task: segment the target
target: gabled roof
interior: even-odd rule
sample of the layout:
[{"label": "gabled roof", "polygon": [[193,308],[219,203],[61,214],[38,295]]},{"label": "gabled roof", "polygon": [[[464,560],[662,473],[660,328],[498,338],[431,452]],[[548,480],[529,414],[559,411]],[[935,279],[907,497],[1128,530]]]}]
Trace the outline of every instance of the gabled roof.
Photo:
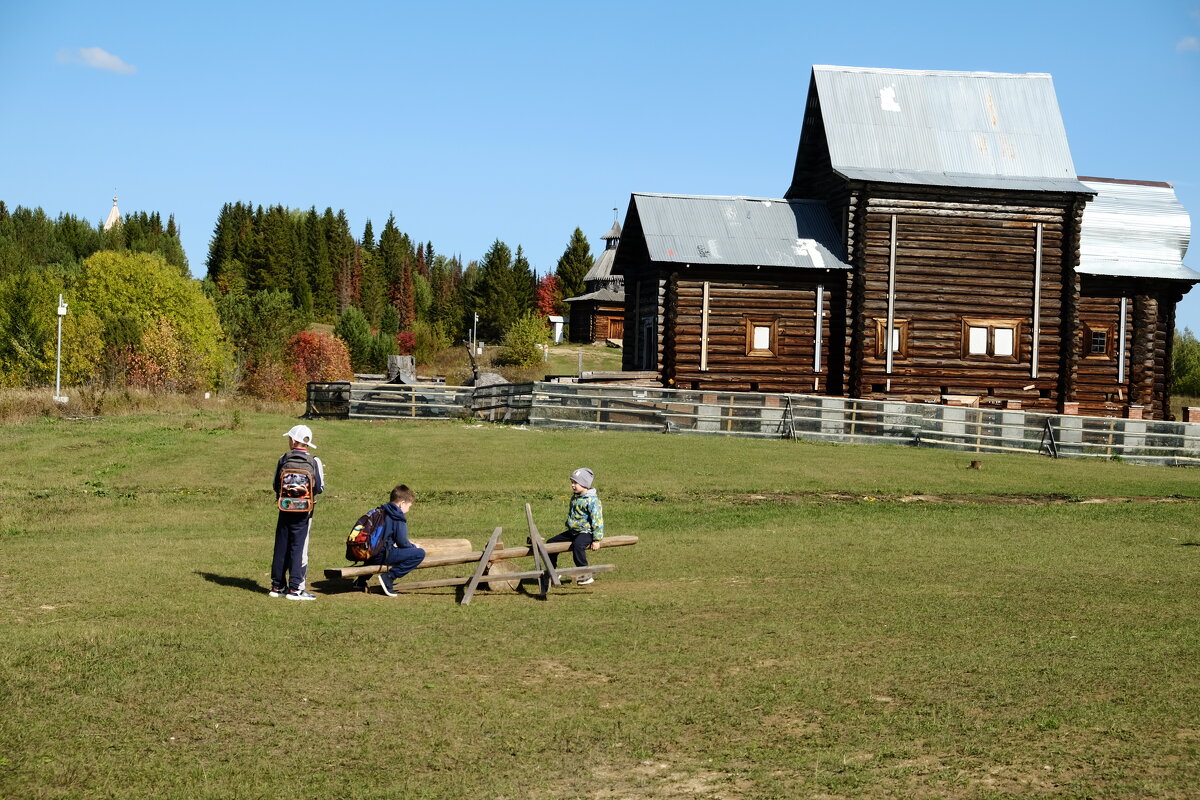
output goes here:
[{"label": "gabled roof", "polygon": [[816,201],[716,196],[696,196],[634,193],[631,198],[631,210],[636,212],[651,261],[694,264],[745,265],[825,269],[851,269],[845,258],[844,247],[824,204]]},{"label": "gabled roof", "polygon": [[564,302],[571,303],[579,301],[609,302],[612,303],[623,303],[625,295],[623,291],[618,291],[608,287],[602,287],[593,291],[571,298],[566,298]]},{"label": "gabled roof", "polygon": [[585,275],[583,280],[585,284],[590,281],[609,278],[611,274],[617,248],[611,247],[604,250],[595,260],[593,265]]},{"label": "gabled roof", "polygon": [[1176,196],[1170,183],[1080,177],[1081,181],[1098,194],[1085,208],[1082,221],[1079,273],[1096,275],[1151,278],[1200,282],[1200,274],[1184,265],[1182,261],[1188,249],[1190,237],[1190,217]]},{"label": "gabled roof", "polygon": [[815,102],[820,115],[806,114],[805,125],[823,125],[823,138],[803,131],[798,159],[815,157],[806,151],[805,141],[826,140],[832,170],[851,180],[963,187],[1087,193],[1088,189],[1077,180],[1064,126],[1050,75],[1038,73],[1019,74],[813,66],[809,97],[810,108]]}]

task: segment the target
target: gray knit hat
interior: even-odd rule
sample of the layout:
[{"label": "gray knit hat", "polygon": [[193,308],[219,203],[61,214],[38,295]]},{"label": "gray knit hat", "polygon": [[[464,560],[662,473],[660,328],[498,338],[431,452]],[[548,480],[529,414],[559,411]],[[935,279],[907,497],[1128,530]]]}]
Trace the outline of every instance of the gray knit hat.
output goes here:
[{"label": "gray knit hat", "polygon": [[591,489],[594,478],[593,471],[587,468],[580,468],[571,473],[570,479],[587,489]]}]

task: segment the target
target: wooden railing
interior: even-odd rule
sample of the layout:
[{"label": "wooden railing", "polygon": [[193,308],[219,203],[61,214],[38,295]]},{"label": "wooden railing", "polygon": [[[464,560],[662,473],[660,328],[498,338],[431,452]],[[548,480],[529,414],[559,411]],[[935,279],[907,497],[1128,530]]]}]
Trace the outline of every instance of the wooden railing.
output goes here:
[{"label": "wooden railing", "polygon": [[539,382],[471,388],[440,385],[410,386],[372,383],[309,384],[309,416],[347,416],[353,418],[469,418],[535,426],[772,438],[794,438],[851,443],[894,443],[978,452],[1028,452],[1070,457],[1097,457],[1167,465],[1200,465],[1200,424],[1036,413],[1023,411],[801,395],[690,391],[615,385],[543,383]]}]

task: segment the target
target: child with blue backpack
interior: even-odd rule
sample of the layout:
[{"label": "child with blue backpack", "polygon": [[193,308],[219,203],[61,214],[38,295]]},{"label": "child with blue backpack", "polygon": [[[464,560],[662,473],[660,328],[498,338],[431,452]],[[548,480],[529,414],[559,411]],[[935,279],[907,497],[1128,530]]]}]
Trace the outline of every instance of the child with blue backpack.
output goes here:
[{"label": "child with blue backpack", "polygon": [[[388,502],[364,516],[357,527],[372,525],[370,537],[379,549],[364,561],[368,565],[383,565],[391,568],[379,575],[380,587],[386,596],[397,596],[392,583],[417,568],[426,555],[425,550],[412,543],[408,538],[407,516],[415,501],[415,493],[407,486],[402,484],[394,487]],[[368,576],[360,576],[354,583],[355,588],[366,591]],[[347,557],[357,561],[357,556],[348,551]]]}]

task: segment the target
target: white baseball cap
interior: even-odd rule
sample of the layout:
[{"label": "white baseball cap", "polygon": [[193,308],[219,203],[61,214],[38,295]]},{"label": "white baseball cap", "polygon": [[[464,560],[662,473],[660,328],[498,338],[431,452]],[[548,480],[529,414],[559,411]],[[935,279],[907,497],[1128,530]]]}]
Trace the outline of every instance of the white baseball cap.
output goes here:
[{"label": "white baseball cap", "polygon": [[296,425],[283,435],[290,439],[304,445],[315,449],[316,445],[312,442],[313,434],[310,428],[305,425]]}]

